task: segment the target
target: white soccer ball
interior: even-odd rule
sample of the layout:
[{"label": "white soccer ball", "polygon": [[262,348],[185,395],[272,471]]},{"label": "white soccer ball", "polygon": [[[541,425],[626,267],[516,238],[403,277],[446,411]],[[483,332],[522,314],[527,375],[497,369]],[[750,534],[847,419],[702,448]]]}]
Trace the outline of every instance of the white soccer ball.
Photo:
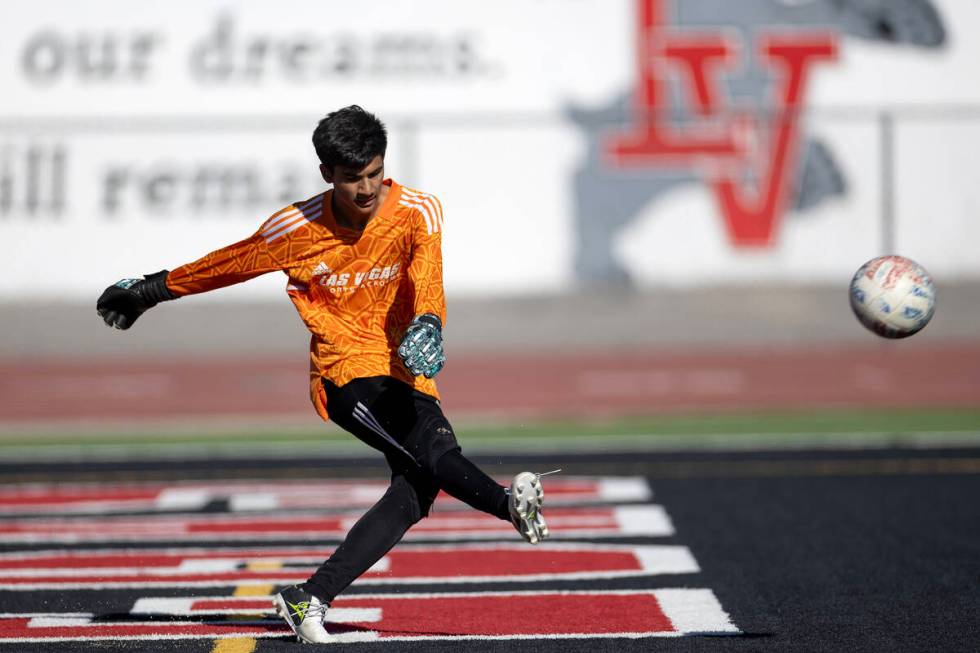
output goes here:
[{"label": "white soccer ball", "polygon": [[880,336],[888,338],[904,338],[917,333],[930,321],[935,311],[936,301],[936,290],[928,272],[916,262],[902,256],[892,255],[874,258],[859,268],[850,283],[850,304],[859,321],[867,328]]}]

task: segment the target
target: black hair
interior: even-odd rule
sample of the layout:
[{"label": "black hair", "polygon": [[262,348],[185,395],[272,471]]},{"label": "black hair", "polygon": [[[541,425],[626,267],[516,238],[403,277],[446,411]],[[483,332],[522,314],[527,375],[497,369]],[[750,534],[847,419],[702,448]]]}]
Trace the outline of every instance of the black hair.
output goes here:
[{"label": "black hair", "polygon": [[318,157],[323,164],[332,169],[338,166],[360,169],[366,166],[377,156],[384,157],[387,145],[387,133],[384,125],[376,116],[357,105],[352,105],[330,113],[319,122],[313,134],[312,141]]}]

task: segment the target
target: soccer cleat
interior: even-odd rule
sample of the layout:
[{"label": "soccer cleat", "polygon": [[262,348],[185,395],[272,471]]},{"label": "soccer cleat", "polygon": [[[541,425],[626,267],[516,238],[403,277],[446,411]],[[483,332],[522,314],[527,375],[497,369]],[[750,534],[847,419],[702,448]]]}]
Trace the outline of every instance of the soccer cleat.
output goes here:
[{"label": "soccer cleat", "polygon": [[541,475],[530,472],[522,472],[515,476],[510,487],[508,506],[512,523],[525,540],[532,544],[536,544],[550,536],[550,532],[541,513],[544,499],[544,493],[540,480]]},{"label": "soccer cleat", "polygon": [[550,536],[550,531],[539,509],[539,511],[536,516],[535,523],[539,535],[539,539],[542,540],[548,539]]},{"label": "soccer cleat", "polygon": [[318,598],[301,589],[297,586],[292,586],[283,590],[273,597],[273,604],[278,615],[283,618],[297,636],[299,642],[316,644],[321,643],[331,643],[335,641],[327,632],[324,627],[328,605],[323,604]]}]

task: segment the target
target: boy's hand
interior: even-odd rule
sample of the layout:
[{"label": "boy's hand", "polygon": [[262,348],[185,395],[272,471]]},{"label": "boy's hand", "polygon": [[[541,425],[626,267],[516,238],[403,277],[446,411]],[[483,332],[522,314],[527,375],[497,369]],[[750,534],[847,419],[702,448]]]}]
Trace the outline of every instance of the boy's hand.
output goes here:
[{"label": "boy's hand", "polygon": [[415,317],[409,326],[398,349],[398,353],[408,370],[415,376],[423,375],[427,378],[433,378],[444,366],[446,359],[443,348],[442,327],[440,319],[433,314],[427,313]]},{"label": "boy's hand", "polygon": [[160,302],[176,298],[166,286],[166,279],[169,271],[164,270],[139,279],[123,279],[104,290],[97,303],[97,311],[108,326],[124,330],[133,325],[140,315]]}]

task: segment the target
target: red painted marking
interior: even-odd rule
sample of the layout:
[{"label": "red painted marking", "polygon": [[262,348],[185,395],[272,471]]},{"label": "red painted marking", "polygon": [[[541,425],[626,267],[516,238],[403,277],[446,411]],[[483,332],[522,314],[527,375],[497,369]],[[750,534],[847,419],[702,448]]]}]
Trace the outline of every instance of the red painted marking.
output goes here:
[{"label": "red painted marking", "polygon": [[[177,586],[186,584],[223,583],[229,585],[244,581],[297,582],[305,580],[332,551],[310,547],[305,549],[285,548],[231,552],[218,550],[193,554],[128,551],[120,553],[60,554],[34,556],[24,559],[0,560],[0,586],[57,585],[90,586],[98,584],[132,585],[165,584]],[[457,581],[470,577],[526,577],[535,575],[604,574],[643,571],[643,566],[634,549],[629,547],[567,547],[548,545],[533,547],[518,545],[504,545],[410,548],[395,549],[387,554],[388,569],[383,571],[370,570],[363,575],[364,579],[407,580],[422,578],[445,578]],[[214,560],[229,561],[242,567],[228,570],[181,570],[182,563]],[[279,561],[291,568],[254,570],[246,568],[251,561]],[[84,575],[62,573],[69,569],[93,571]],[[99,574],[99,568],[112,573]]]},{"label": "red painted marking", "polygon": [[11,588],[26,586],[44,585],[51,589],[66,588],[81,588],[110,585],[115,586],[191,586],[198,585],[231,586],[241,583],[255,583],[266,582],[288,584],[297,583],[307,580],[315,569],[315,564],[304,570],[258,571],[240,570],[221,573],[206,573],[158,575],[137,573],[110,575],[45,575],[6,577],[0,575],[0,587]]},{"label": "red painted marking", "polygon": [[193,637],[195,638],[218,637],[233,633],[237,635],[267,636],[271,633],[277,635],[282,634],[284,629],[288,630],[284,624],[243,625],[231,622],[202,624],[194,623],[169,624],[165,623],[127,624],[93,624],[47,627],[27,627],[31,620],[23,618],[0,619],[0,641],[10,639],[33,641],[92,638],[107,639],[136,638],[136,639]]},{"label": "red painted marking", "polygon": [[[350,641],[475,638],[646,637],[704,633],[739,633],[708,589],[571,592],[513,592],[450,594],[396,594],[341,596],[334,603],[334,608],[352,610],[347,619],[373,619],[326,625],[339,642]],[[251,636],[256,637],[292,636],[286,625],[274,618],[258,625],[230,618],[224,621],[214,615],[253,613],[272,615],[271,597],[217,597],[194,599],[140,599],[125,623],[91,623],[90,617],[67,615],[57,624],[58,615],[47,615],[31,624],[30,615],[14,615],[0,621],[0,641],[21,641],[203,637]],[[151,614],[174,617],[170,621],[132,622],[132,618]]]},{"label": "red painted marking", "polygon": [[[520,635],[539,635],[546,636],[580,634],[643,633],[677,632],[652,593],[639,592],[634,594],[594,594],[586,595],[553,593],[517,594],[503,596],[459,596],[367,598],[339,597],[332,605],[338,608],[382,608],[382,621],[357,624],[330,625],[330,631],[342,631],[350,628],[376,631],[383,637],[437,634],[455,636],[476,635],[497,636]],[[239,609],[268,610],[269,598],[237,601],[203,599],[194,603],[191,608],[196,611]]]},{"label": "red painted marking", "polygon": [[[441,598],[422,601],[409,599],[388,599],[382,601],[367,599],[338,602],[338,607],[382,607],[384,635],[443,633],[458,635],[532,635],[673,632],[674,628],[651,594],[607,595],[598,600],[593,596],[551,594],[542,596],[512,596],[502,600],[486,597]],[[364,624],[369,629],[380,630],[376,625]]]},{"label": "red painted marking", "polygon": [[397,577],[413,575],[432,577],[514,575],[577,573],[588,571],[634,571],[642,568],[634,553],[622,551],[566,551],[551,549],[540,550],[523,546],[519,549],[503,550],[486,549],[481,551],[466,549],[423,553],[419,552],[393,551],[389,554],[391,566],[389,571],[378,573],[379,577]]},{"label": "red painted marking", "polygon": [[67,487],[51,485],[47,486],[19,488],[17,487],[0,490],[0,508],[17,507],[33,508],[37,507],[44,508],[51,506],[96,502],[145,503],[153,501],[159,493],[159,489],[134,488],[125,486],[98,485],[90,487],[79,486]]},{"label": "red painted marking", "polygon": [[[370,506],[383,495],[388,485],[386,481],[372,479],[360,481],[239,482],[150,483],[144,484],[120,483],[34,484],[0,488],[0,512],[86,512],[105,513],[144,510],[174,510],[173,506],[158,502],[168,493],[202,492],[206,494],[205,502],[212,500],[232,499],[246,495],[266,495],[273,498],[275,508],[330,508],[339,509]],[[546,486],[549,505],[564,505],[602,501],[600,479],[567,477],[549,477]],[[437,509],[459,508],[462,504],[445,493],[439,493]],[[498,478],[500,484],[509,484],[510,478]]]},{"label": "red painted marking", "polygon": [[96,552],[15,553],[11,554],[0,554],[0,573],[4,570],[31,569],[39,570],[69,568],[105,568],[110,569],[138,567],[144,569],[175,568],[185,561],[212,560],[216,558],[226,559],[255,560],[306,557],[322,557],[331,549],[307,547],[303,548],[237,549],[214,549],[193,553],[152,550],[136,550]]},{"label": "red painted marking", "polygon": [[[206,538],[211,540],[286,537],[293,540],[305,537],[342,538],[361,514],[348,513],[334,516],[300,514],[248,516],[209,516],[177,517],[153,515],[139,518],[123,517],[96,518],[7,520],[0,524],[0,541],[44,541],[55,542],[104,541],[118,539],[146,541],[161,541]],[[437,513],[415,525],[408,533],[408,537],[443,536],[514,536],[513,525],[476,511],[455,513]],[[567,534],[580,533],[616,534],[622,531],[614,508],[560,509],[546,511],[551,529]]]}]

